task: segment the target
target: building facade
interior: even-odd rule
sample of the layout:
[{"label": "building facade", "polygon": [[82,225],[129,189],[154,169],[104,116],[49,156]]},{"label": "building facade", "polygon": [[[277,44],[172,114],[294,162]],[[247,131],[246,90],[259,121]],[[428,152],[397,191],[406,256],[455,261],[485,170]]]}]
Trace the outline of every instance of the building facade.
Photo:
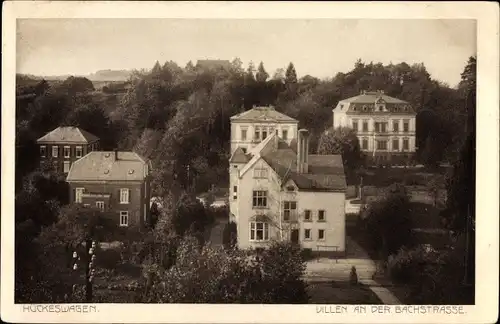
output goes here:
[{"label": "building facade", "polygon": [[71,166],[74,162],[90,152],[95,151],[99,149],[99,138],[92,134],[84,130],[77,127],[58,127],[37,140],[41,161],[52,161],[56,167],[56,171],[60,171],[65,173],[69,172]]},{"label": "building facade", "polygon": [[408,163],[412,159],[416,149],[416,113],[413,107],[408,102],[385,95],[383,91],[371,92],[363,91],[360,95],[339,101],[337,105],[333,110],[333,127],[348,127],[352,128],[356,131],[359,141],[361,149],[369,160],[376,163],[387,162],[398,164]]},{"label": "building facade", "polygon": [[73,164],[67,176],[70,189],[70,202],[82,204],[88,207],[96,207],[107,212],[116,222],[120,227],[140,227],[149,225],[150,219],[150,173],[151,167],[150,163],[134,152],[91,152]]},{"label": "building facade", "polygon": [[340,155],[310,155],[307,130],[299,130],[297,139],[289,143],[274,132],[255,147],[251,154],[237,148],[230,163],[230,219],[237,224],[237,237],[238,247],[243,249],[267,247],[272,240],[289,240],[314,252],[319,251],[343,255],[345,251],[345,195],[346,185],[342,161]]},{"label": "building facade", "polygon": [[231,117],[231,155],[235,152],[237,148],[241,148],[246,153],[250,153],[254,147],[255,147],[273,133],[277,134],[282,140],[288,143],[297,138],[298,121],[275,110],[272,106],[267,107],[255,107],[237,115]]}]

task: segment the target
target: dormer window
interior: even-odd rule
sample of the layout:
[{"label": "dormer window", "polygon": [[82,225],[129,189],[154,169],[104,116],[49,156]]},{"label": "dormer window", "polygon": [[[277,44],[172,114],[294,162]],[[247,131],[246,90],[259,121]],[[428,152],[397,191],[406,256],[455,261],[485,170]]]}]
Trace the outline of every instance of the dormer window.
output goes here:
[{"label": "dormer window", "polygon": [[286,187],[287,192],[288,191],[293,192],[295,190],[294,186],[290,186],[292,185]]}]

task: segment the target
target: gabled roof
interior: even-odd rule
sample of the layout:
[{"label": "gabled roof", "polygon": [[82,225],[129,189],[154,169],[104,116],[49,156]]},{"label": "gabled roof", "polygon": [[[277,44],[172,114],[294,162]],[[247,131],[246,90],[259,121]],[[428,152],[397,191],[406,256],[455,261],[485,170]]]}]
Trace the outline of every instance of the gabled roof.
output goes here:
[{"label": "gabled roof", "polygon": [[111,151],[93,151],[73,163],[67,176],[67,181],[142,181],[149,173],[149,163],[144,160],[141,156],[134,152],[116,152],[118,159],[115,158],[115,152]]},{"label": "gabled roof", "polygon": [[93,143],[99,140],[98,137],[84,130],[77,127],[70,126],[66,127],[61,126],[48,133],[37,140],[37,143],[42,144],[56,143],[67,144],[88,144]]},{"label": "gabled roof", "polygon": [[346,190],[346,183],[342,159],[340,155],[308,155],[308,173],[297,173],[297,155],[294,149],[286,144],[286,142],[280,141],[277,150],[262,155],[263,160],[279,175],[284,183],[289,180],[293,180],[300,190],[313,191],[342,191]]},{"label": "gabled roof", "polygon": [[295,119],[275,110],[274,107],[256,107],[231,117],[231,121],[240,121],[263,122],[268,121],[277,122],[288,122],[297,123],[299,122]]},{"label": "gabled roof", "polygon": [[245,154],[245,153],[242,148],[238,147],[233,153],[230,159],[230,163],[248,163],[251,159],[251,158],[250,154]]}]

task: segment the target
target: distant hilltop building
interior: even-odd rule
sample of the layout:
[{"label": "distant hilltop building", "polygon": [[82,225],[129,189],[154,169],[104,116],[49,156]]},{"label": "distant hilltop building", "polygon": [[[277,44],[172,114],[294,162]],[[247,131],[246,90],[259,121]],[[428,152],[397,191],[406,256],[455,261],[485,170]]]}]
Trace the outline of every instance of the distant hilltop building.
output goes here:
[{"label": "distant hilltop building", "polygon": [[229,60],[198,60],[196,66],[198,68],[202,69],[213,70],[220,69],[229,70],[231,66],[231,64]]},{"label": "distant hilltop building", "polygon": [[384,91],[362,91],[360,95],[339,101],[337,105],[333,110],[333,127],[336,128],[340,126],[353,128],[356,132],[358,137],[361,149],[369,159],[376,163],[384,162],[397,163],[405,163],[409,161],[415,153],[416,147],[415,141],[416,127],[416,112],[410,103],[384,94]]},{"label": "distant hilltop building", "polygon": [[88,153],[99,149],[99,145],[100,139],[96,136],[80,128],[71,126],[65,127],[62,126],[55,129],[38,139],[37,143],[39,147],[40,157],[42,161],[50,159],[55,162],[56,170],[68,173],[72,164],[74,162]]},{"label": "distant hilltop building", "polygon": [[70,187],[70,202],[80,204],[87,207],[96,207],[104,211],[109,212],[116,224],[122,227],[140,227],[149,225],[150,217],[150,179],[151,163],[134,152],[110,151],[95,151],[88,154],[74,163],[69,172],[66,179]]},{"label": "distant hilltop building", "polygon": [[266,248],[272,240],[286,240],[315,252],[320,251],[340,255],[345,254],[345,199],[346,183],[341,155],[309,155],[309,138],[308,131],[304,129],[297,131],[297,121],[270,108],[259,107],[231,117],[231,141],[232,155],[230,159],[230,193],[229,198],[230,220],[237,224],[237,246],[242,249],[255,248]]},{"label": "distant hilltop building", "polygon": [[256,107],[231,117],[231,155],[238,148],[246,153],[275,132],[284,142],[290,144],[293,139],[297,139],[298,124],[297,120],[277,111],[271,106],[266,106],[262,107]]}]

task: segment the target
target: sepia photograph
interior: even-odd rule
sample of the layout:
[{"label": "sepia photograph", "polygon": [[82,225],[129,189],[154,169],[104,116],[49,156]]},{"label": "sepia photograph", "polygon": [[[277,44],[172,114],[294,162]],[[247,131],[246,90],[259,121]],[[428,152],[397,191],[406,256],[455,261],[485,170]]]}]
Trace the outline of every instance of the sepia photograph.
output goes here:
[{"label": "sepia photograph", "polygon": [[104,304],[313,304],[315,313],[347,313],[347,306],[358,305],[353,312],[372,313],[389,305],[406,314],[465,314],[464,307],[478,305],[477,288],[476,203],[480,187],[476,191],[477,101],[478,20],[472,19],[281,18],[206,18],[62,17],[15,18],[15,99],[12,109],[12,198],[12,229],[2,226],[2,233],[12,232],[14,304],[24,305],[23,312],[37,312],[36,305],[53,305],[62,312]]}]

